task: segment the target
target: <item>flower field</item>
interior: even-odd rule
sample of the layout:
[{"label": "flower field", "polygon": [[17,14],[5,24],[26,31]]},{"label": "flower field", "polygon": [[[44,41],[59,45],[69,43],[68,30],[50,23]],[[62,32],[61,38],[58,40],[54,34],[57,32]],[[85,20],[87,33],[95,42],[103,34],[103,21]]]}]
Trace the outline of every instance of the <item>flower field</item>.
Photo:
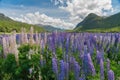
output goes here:
[{"label": "flower field", "polygon": [[57,32],[57,31],[50,33],[40,33],[34,32],[33,28],[31,26],[30,32],[28,33],[27,34],[25,29],[21,29],[21,33],[17,34],[13,31],[12,33],[7,35],[3,34],[0,35],[0,80],[120,80],[120,33],[77,33]]}]

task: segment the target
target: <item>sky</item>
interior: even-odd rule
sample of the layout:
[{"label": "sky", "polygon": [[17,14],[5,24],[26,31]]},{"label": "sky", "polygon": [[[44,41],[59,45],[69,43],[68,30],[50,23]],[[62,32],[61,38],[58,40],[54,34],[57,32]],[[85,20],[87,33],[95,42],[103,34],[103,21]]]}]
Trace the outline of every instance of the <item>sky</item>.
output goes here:
[{"label": "sky", "polygon": [[94,13],[100,16],[109,16],[114,14],[120,12],[120,0],[0,0],[0,13],[2,13],[11,18],[17,21],[19,21],[31,24],[37,24],[50,25],[58,28],[67,29],[72,29],[88,15],[88,14],[93,13]]}]

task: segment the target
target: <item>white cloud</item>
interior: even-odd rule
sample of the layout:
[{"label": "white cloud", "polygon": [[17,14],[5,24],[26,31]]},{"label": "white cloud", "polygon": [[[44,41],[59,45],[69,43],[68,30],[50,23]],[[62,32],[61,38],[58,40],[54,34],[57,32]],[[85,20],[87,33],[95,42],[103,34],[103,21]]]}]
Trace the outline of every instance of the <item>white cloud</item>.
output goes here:
[{"label": "white cloud", "polygon": [[[112,0],[50,0],[56,4],[54,5],[58,5],[59,7],[58,11],[55,7],[55,9],[46,9],[42,8],[40,9],[36,8],[38,9],[31,7],[33,8],[26,8],[22,5],[21,4],[22,11],[17,9],[16,11],[15,9],[16,13],[23,14],[25,14],[18,17],[14,16],[14,13],[12,17],[13,17],[14,20],[25,22],[31,24],[40,24],[51,25],[55,27],[63,28],[68,29],[72,29],[90,13],[94,13],[98,15],[105,15],[110,14],[110,11],[113,11],[112,2]],[[4,10],[4,11],[9,14],[7,15],[12,15],[8,13],[8,10]],[[62,14],[63,14],[62,16],[58,16]],[[35,11],[40,11],[40,13],[38,12]],[[31,13],[34,12],[36,13]],[[63,12],[60,12],[61,11]],[[43,13],[45,14],[42,14]],[[47,16],[48,15],[50,16]]]},{"label": "white cloud", "polygon": [[[112,0],[52,0],[52,2],[55,2],[55,5],[59,5],[59,9],[60,8],[70,13],[71,16],[70,17],[71,23],[72,21],[75,25],[76,24],[82,20],[90,13],[94,13],[98,15],[103,15],[108,13],[105,11],[113,11],[112,4]],[[67,4],[66,5],[66,6],[63,5]]]},{"label": "white cloud", "polygon": [[23,22],[31,24],[40,24],[47,25],[51,25],[58,28],[59,27],[60,28],[69,29],[73,29],[73,28],[75,25],[71,23],[67,22],[65,22],[65,21],[58,18],[53,18],[48,16],[44,14],[40,14],[39,12],[34,12],[36,13],[28,13],[24,15],[21,15],[21,17],[18,17],[14,18],[16,17],[12,18],[12,19]]}]

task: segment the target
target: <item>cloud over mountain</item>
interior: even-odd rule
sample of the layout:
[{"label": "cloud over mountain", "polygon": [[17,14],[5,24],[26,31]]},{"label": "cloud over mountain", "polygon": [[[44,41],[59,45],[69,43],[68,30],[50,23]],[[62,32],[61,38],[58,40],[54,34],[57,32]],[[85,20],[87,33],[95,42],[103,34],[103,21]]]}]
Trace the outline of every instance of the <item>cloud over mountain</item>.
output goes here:
[{"label": "cloud over mountain", "polygon": [[[119,9],[120,5],[118,1],[119,0],[18,0],[13,0],[7,1],[9,0],[4,0],[2,1],[0,0],[2,4],[2,6],[0,8],[0,12],[5,14],[11,17],[15,20],[16,20],[32,24],[41,24],[50,25],[61,28],[70,29],[74,28],[77,24],[81,21],[90,13],[94,13],[98,15],[103,16],[107,15],[108,16],[112,14],[120,11]],[[12,14],[9,14],[10,13]]]},{"label": "cloud over mountain", "polygon": [[71,16],[69,17],[71,21],[72,22],[77,23],[77,22],[82,20],[90,13],[95,13],[99,15],[106,15],[108,11],[113,11],[112,2],[112,0],[50,0],[56,4],[54,5],[58,5],[59,7],[60,8],[70,13]]},{"label": "cloud over mountain", "polygon": [[38,24],[51,25],[55,27],[67,29],[74,29],[72,28],[76,25],[71,24],[73,23],[65,22],[65,21],[58,18],[56,18],[50,17],[44,14],[40,14],[39,12],[34,12],[36,13],[28,13],[24,15],[20,15],[22,16],[15,18],[11,18],[18,21],[25,22],[31,24]]}]

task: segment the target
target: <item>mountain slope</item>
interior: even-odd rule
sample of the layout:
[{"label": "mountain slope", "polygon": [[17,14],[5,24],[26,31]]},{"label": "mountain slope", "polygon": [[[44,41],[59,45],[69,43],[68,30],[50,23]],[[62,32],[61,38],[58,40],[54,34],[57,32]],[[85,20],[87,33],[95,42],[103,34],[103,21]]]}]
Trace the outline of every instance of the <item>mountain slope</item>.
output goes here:
[{"label": "mountain slope", "polygon": [[52,26],[48,25],[37,24],[39,25],[37,26],[39,26],[50,32],[56,31],[56,30],[60,32],[64,31],[64,29],[56,28]]},{"label": "mountain slope", "polygon": [[27,31],[29,31],[30,27],[33,26],[35,31],[42,32],[44,32],[46,30],[38,26],[25,23],[19,22],[13,20],[1,13],[0,14],[0,32],[10,32],[14,30],[18,31],[16,32],[20,32],[20,31],[22,27],[26,28]]},{"label": "mountain slope", "polygon": [[88,15],[83,21],[78,24],[74,30],[77,31],[84,31],[99,32],[119,32],[120,30],[120,13],[107,17],[104,17],[98,16],[95,14],[92,13]]}]

